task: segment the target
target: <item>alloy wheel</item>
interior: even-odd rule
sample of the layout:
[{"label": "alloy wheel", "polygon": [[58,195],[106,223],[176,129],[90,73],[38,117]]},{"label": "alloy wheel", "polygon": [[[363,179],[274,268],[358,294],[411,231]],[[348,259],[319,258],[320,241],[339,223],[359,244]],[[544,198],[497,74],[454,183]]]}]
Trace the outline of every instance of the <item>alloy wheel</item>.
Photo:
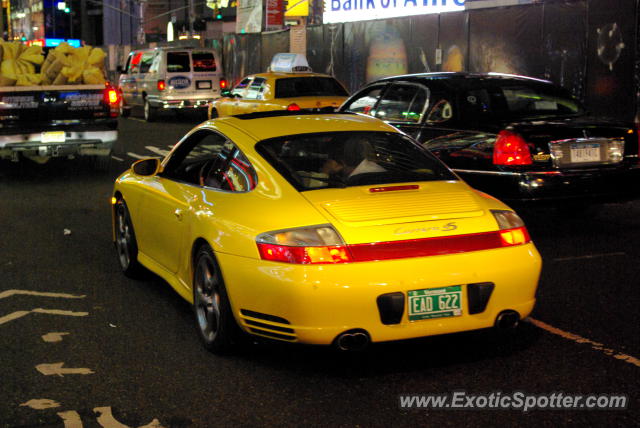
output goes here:
[{"label": "alloy wheel", "polygon": [[119,205],[117,214],[116,245],[119,259],[122,269],[126,270],[129,266],[131,262],[131,242],[132,236],[125,210],[123,205]]},{"label": "alloy wheel", "polygon": [[213,342],[219,332],[220,322],[220,305],[221,299],[218,273],[213,261],[208,255],[202,255],[199,259],[196,268],[194,286],[195,290],[194,297],[194,302],[198,326],[204,338],[209,342]]}]

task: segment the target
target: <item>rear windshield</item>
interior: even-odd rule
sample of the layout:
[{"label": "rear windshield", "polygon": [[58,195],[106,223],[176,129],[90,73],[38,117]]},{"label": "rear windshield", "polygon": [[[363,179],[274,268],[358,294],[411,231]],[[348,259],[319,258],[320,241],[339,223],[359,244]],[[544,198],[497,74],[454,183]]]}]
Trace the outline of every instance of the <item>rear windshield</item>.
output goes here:
[{"label": "rear windshield", "polygon": [[192,54],[193,66],[194,72],[211,72],[216,71],[216,64],[213,52],[199,51],[201,52],[195,51]]},{"label": "rear windshield", "polygon": [[256,145],[257,151],[297,189],[303,191],[335,187],[346,187],[364,185],[380,185],[390,183],[443,180],[457,180],[453,173],[432,155],[409,138],[401,134],[380,132],[332,132],[324,133],[295,135],[265,140]]},{"label": "rear windshield", "polygon": [[346,96],[348,95],[344,88],[332,77],[296,77],[292,78],[282,78],[276,80],[275,98],[290,98],[308,96]]},{"label": "rear windshield", "polygon": [[167,52],[167,72],[188,72],[191,70],[189,52]]},{"label": "rear windshield", "polygon": [[484,86],[467,91],[462,101],[463,106],[468,118],[479,120],[486,118],[511,119],[582,114],[583,109],[579,102],[563,89],[555,86],[536,82],[505,81],[503,82],[489,82]]}]

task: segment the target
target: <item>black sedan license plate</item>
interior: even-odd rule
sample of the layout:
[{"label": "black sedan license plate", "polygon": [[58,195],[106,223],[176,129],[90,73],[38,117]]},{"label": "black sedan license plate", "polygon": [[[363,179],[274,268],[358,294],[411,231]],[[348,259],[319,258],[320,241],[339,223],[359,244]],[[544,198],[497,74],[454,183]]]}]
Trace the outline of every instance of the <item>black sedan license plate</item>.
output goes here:
[{"label": "black sedan license plate", "polygon": [[409,321],[415,321],[427,319],[449,317],[462,315],[461,304],[462,291],[460,285],[439,288],[408,291],[408,309]]},{"label": "black sedan license plate", "polygon": [[571,155],[571,160],[573,163],[592,162],[597,162],[601,160],[600,155],[600,144],[596,143],[576,143],[570,145]]}]

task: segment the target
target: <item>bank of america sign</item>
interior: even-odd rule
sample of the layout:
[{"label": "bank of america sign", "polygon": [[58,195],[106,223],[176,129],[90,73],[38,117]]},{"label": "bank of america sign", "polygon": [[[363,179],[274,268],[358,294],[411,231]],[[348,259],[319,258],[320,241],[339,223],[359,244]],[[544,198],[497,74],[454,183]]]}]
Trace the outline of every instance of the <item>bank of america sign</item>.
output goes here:
[{"label": "bank of america sign", "polygon": [[465,9],[465,0],[324,0],[324,4],[323,23],[349,22],[376,19],[418,15],[459,11]]}]

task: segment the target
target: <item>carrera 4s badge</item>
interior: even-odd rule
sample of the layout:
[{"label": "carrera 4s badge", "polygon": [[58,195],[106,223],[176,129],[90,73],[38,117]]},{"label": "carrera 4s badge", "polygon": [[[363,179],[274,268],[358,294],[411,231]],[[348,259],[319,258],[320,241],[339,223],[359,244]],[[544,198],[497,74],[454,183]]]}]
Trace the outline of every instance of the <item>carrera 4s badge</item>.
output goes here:
[{"label": "carrera 4s badge", "polygon": [[401,235],[418,233],[435,232],[443,232],[456,230],[458,226],[455,222],[450,222],[440,226],[420,227],[401,227],[397,228],[394,232],[395,235]]}]

